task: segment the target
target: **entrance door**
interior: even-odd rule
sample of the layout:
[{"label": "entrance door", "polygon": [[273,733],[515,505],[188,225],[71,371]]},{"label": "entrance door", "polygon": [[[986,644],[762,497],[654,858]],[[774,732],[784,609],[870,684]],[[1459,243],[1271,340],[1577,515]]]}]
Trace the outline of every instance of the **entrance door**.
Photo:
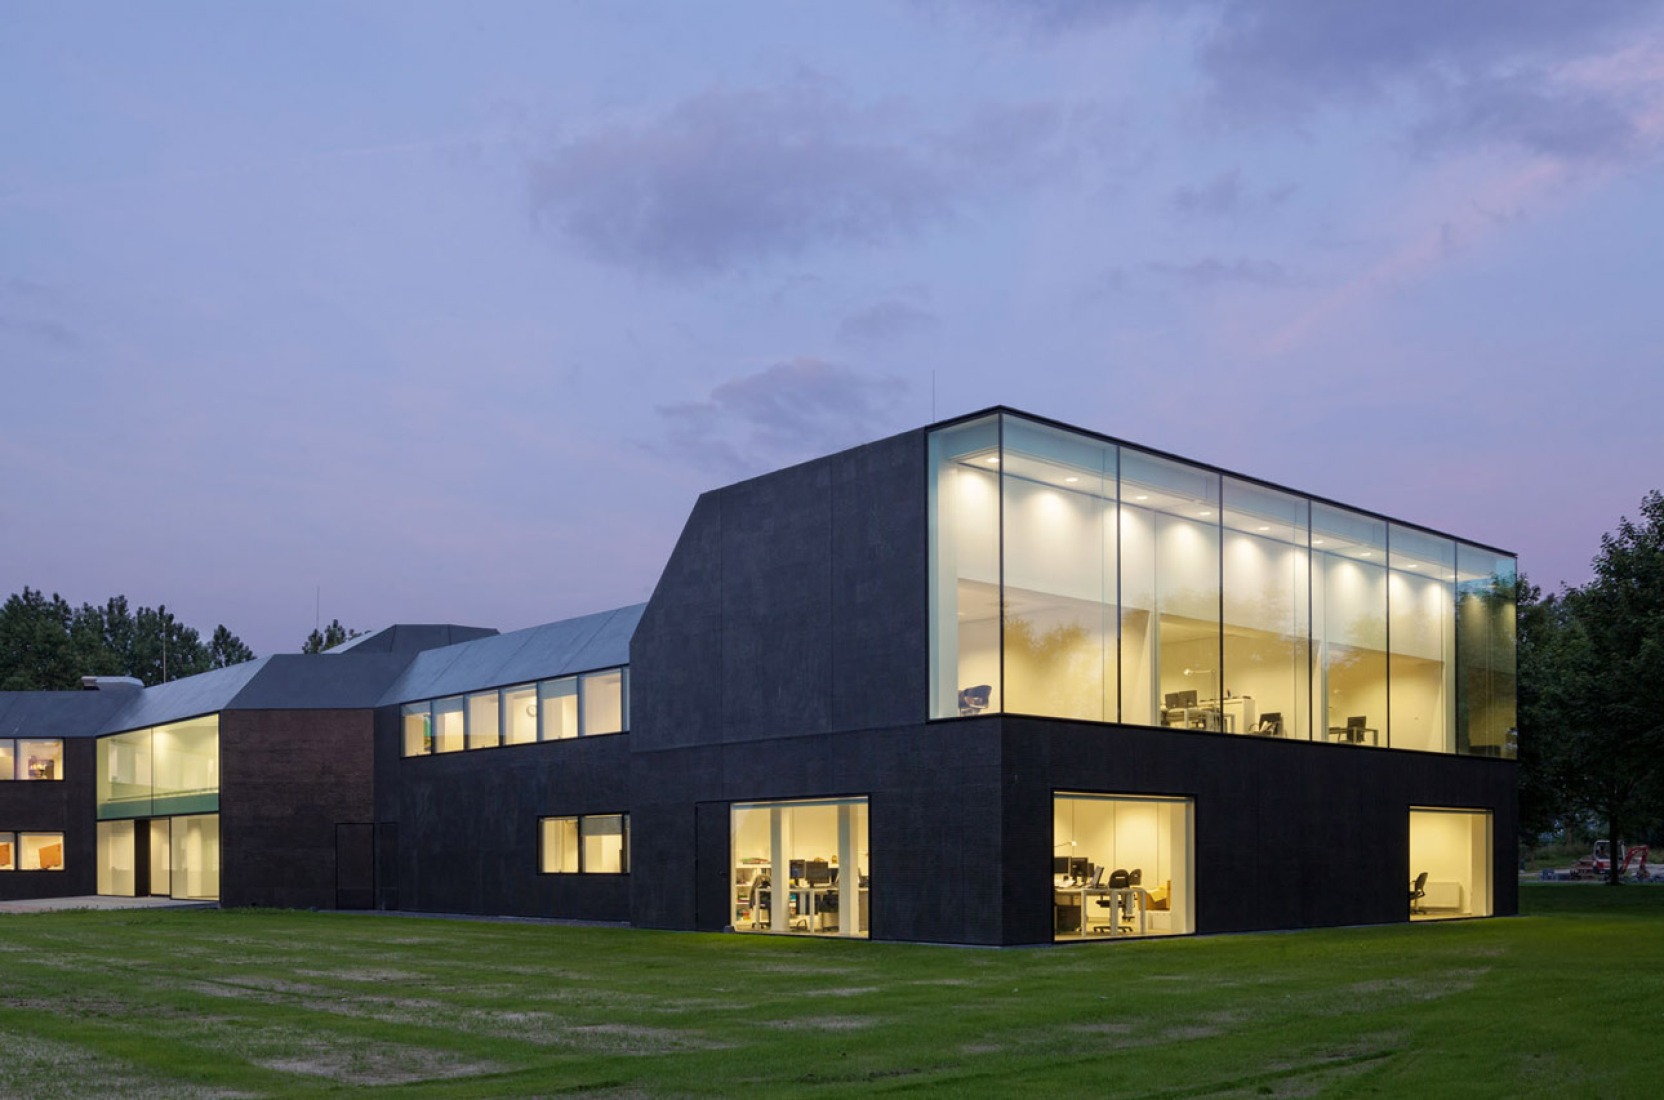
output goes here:
[{"label": "entrance door", "polygon": [[729,804],[725,802],[698,802],[696,806],[696,841],[695,928],[702,931],[721,931],[734,921],[730,881],[732,872],[729,836]]},{"label": "entrance door", "polygon": [[375,825],[371,823],[337,823],[336,828],[336,909],[362,910],[374,908],[375,901]]},{"label": "entrance door", "polygon": [[148,873],[141,882],[143,895],[170,897],[172,890],[172,853],[170,820],[166,818],[138,822],[139,827],[148,836],[142,847],[148,852]]}]

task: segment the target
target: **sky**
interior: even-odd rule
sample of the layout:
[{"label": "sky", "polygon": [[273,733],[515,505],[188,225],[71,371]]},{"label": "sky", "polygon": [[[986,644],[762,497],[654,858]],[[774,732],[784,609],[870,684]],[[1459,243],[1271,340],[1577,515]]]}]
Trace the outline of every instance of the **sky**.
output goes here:
[{"label": "sky", "polygon": [[1000,403],[1519,553],[1521,568],[1546,589],[1587,581],[1600,538],[1664,478],[1664,3],[1594,0],[1404,0],[1367,6],[1322,0],[895,0],[889,3],[19,3],[0,9],[0,587],[165,606],[204,632],[223,622],[260,654],[297,650],[320,617],[364,630],[399,622],[458,622],[507,630],[647,599],[698,494],[743,477]]}]

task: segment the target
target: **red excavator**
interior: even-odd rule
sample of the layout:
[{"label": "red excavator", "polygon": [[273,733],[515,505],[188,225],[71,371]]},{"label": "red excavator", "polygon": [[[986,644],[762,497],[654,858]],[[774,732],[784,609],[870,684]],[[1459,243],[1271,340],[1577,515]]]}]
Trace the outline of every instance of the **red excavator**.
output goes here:
[{"label": "red excavator", "polygon": [[[1619,842],[1619,879],[1632,877],[1643,882],[1653,877],[1655,873],[1664,874],[1664,869],[1649,868],[1648,861],[1649,849],[1647,845],[1627,846]],[[1609,840],[1597,840],[1592,855],[1578,860],[1572,871],[1573,878],[1589,878],[1603,880],[1608,878],[1612,861]]]}]

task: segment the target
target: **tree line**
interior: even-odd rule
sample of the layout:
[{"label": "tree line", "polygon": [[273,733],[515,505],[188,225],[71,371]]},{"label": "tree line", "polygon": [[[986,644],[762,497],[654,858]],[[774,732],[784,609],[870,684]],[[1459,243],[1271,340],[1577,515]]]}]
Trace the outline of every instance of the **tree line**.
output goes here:
[{"label": "tree line", "polygon": [[[200,631],[179,621],[165,606],[131,608],[125,596],[112,597],[102,604],[73,606],[56,593],[50,597],[27,586],[0,605],[0,691],[78,690],[83,676],[126,676],[153,685],[252,660],[256,654],[223,624],[216,625],[205,639]],[[342,625],[338,619],[310,634],[302,646],[302,653],[318,653],[361,634]]]},{"label": "tree line", "polygon": [[[1520,807],[1523,840],[1547,833],[1578,835],[1597,827],[1616,853],[1619,841],[1659,840],[1664,818],[1664,496],[1654,489],[1643,498],[1638,519],[1622,517],[1617,529],[1602,537],[1589,583],[1546,595],[1521,577],[1518,612]],[[1618,881],[1619,861],[1613,858],[1609,881]]]}]

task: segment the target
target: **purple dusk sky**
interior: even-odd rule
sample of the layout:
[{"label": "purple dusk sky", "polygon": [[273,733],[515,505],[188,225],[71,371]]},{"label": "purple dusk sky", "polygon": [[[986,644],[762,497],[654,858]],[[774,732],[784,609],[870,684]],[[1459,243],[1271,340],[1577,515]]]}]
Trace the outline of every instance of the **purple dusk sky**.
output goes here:
[{"label": "purple dusk sky", "polygon": [[1600,537],[1664,479],[1664,5],[1553,0],[1211,0],[698,4],[290,3],[12,3],[0,15],[0,595],[33,585],[78,603],[123,593],[205,630],[222,621],[260,653],[298,649],[316,613],[365,629],[400,621],[451,621],[510,629],[646,599],[698,492],[741,477],[999,402],[1519,552],[1523,570],[1546,587],[1585,581]]}]

